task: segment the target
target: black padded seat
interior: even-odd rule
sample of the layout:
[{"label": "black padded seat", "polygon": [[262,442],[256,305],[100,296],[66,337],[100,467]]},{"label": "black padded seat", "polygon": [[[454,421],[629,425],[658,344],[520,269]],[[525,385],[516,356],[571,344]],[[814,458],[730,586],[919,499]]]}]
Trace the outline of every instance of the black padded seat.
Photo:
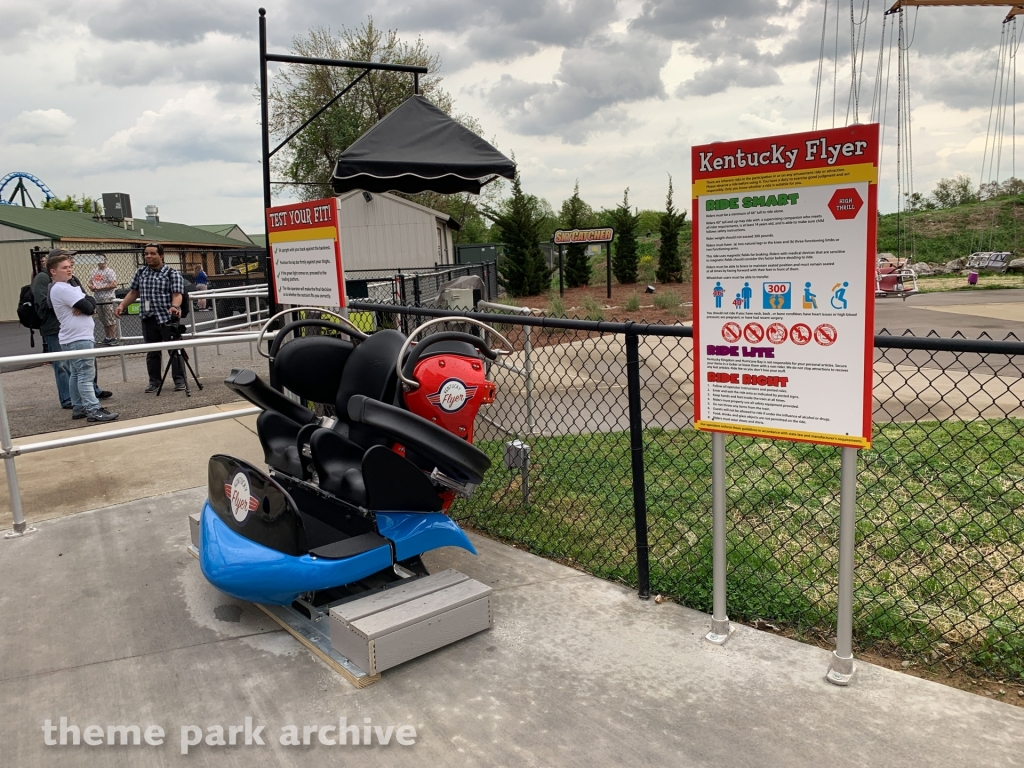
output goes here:
[{"label": "black padded seat", "polygon": [[298,445],[298,438],[301,426],[276,411],[265,410],[257,418],[257,433],[264,451],[264,458],[268,466],[298,478],[303,478],[303,470]]},{"label": "black padded seat", "polygon": [[345,366],[355,347],[352,342],[333,336],[311,335],[289,340],[281,346],[275,357],[275,372],[279,383],[302,399],[323,404],[334,404],[341,382]]}]

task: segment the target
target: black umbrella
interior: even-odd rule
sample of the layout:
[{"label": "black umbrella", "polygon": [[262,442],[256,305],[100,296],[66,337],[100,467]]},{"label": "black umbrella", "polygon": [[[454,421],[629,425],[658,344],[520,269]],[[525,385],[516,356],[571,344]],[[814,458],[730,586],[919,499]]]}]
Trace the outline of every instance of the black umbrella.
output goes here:
[{"label": "black umbrella", "polygon": [[515,164],[482,138],[457,122],[421,96],[415,94],[375,125],[342,153],[332,178],[333,191],[340,193],[356,189],[379,193],[395,191],[411,194],[429,191],[445,194],[464,192],[479,193],[482,186],[497,177],[514,178]]}]

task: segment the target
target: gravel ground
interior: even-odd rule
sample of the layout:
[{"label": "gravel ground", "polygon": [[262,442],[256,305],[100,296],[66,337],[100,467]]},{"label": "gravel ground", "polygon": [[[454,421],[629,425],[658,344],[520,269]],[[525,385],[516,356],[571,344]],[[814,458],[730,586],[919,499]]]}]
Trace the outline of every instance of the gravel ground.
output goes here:
[{"label": "gravel ground", "polygon": [[[198,349],[199,367],[195,370],[204,388],[199,390],[190,376],[191,397],[186,397],[185,392],[174,392],[170,373],[160,397],[143,393],[148,383],[144,354],[126,355],[127,382],[123,381],[120,357],[98,358],[100,387],[112,391],[114,396],[100,403],[124,420],[238,401],[239,397],[222,384],[232,368],[248,368],[267,380],[267,360],[254,352],[254,360],[249,359],[249,344],[224,344],[218,356],[214,346]],[[0,374],[13,438],[83,427],[89,423],[84,419],[72,420],[71,411],[62,409],[58,401],[54,376],[50,365],[42,366]],[[192,350],[186,347],[186,351],[192,359]],[[165,353],[162,359],[165,366],[167,358]]]}]

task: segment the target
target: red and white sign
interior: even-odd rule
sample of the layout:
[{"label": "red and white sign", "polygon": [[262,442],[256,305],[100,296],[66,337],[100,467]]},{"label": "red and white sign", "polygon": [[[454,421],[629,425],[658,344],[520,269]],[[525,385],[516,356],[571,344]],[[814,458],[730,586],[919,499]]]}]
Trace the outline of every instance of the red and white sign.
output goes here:
[{"label": "red and white sign", "polygon": [[767,329],[766,334],[768,339],[771,343],[776,345],[784,343],[788,337],[788,330],[784,324],[776,322],[771,324]]},{"label": "red and white sign", "polygon": [[270,253],[276,300],[280,304],[337,308],[345,307],[345,290],[336,198],[323,199],[266,209]]},{"label": "red and white sign", "polygon": [[742,333],[740,326],[734,322],[727,322],[722,326],[721,333],[722,337],[726,342],[733,343],[737,342],[740,340]]},{"label": "red and white sign", "polygon": [[874,124],[692,147],[695,392],[695,425],[697,429],[859,448],[870,448],[875,246],[877,219],[877,169],[880,127]]}]

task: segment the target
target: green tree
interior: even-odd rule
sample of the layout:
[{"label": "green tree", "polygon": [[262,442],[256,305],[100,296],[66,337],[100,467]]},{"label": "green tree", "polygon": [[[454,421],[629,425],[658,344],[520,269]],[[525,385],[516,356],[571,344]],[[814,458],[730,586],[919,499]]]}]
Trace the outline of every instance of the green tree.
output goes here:
[{"label": "green tree", "polygon": [[499,263],[499,282],[512,297],[540,294],[550,287],[552,270],[547,267],[544,254],[540,247],[548,217],[540,200],[536,197],[523,192],[518,173],[512,184],[512,195],[496,207],[484,206],[481,211],[494,222],[500,241],[505,245],[504,254]]},{"label": "green tree", "polygon": [[[293,139],[272,160],[274,172],[295,184],[295,190],[302,199],[315,199],[333,195],[329,182],[340,154],[367,130],[412,95],[412,76],[403,72],[372,71]],[[440,57],[431,53],[421,38],[410,44],[402,41],[395,30],[381,30],[371,19],[356,29],[344,29],[337,37],[329,28],[315,27],[307,36],[293,38],[291,53],[301,56],[426,66],[433,73],[440,68]],[[363,70],[303,65],[285,65],[273,79],[269,94],[271,136],[278,141],[285,138],[338,93],[362,74]],[[441,79],[437,74],[420,75],[420,92],[445,113],[452,114],[452,97],[440,87]],[[475,131],[478,127],[471,118],[461,118],[462,122]]]},{"label": "green tree", "polygon": [[938,207],[947,208],[977,202],[979,198],[978,193],[974,188],[972,180],[965,174],[960,174],[955,177],[939,179],[931,195]]},{"label": "green tree", "polygon": [[679,249],[679,240],[680,230],[685,220],[686,211],[678,212],[674,208],[672,179],[670,175],[666,203],[666,211],[662,214],[660,222],[660,248],[658,258],[659,263],[656,274],[657,280],[663,283],[681,282],[683,269]]},{"label": "green tree", "polygon": [[[591,279],[591,268],[586,245],[581,243],[574,243],[567,246],[565,258],[565,276],[566,284],[570,287],[577,287],[588,285]],[[593,227],[595,220],[593,209],[579,197],[579,184],[577,179],[573,195],[562,203],[560,214],[560,227],[568,230]]]},{"label": "green tree", "polygon": [[44,201],[43,206],[44,209],[69,211],[78,211],[80,205],[83,212],[91,214],[100,210],[101,208],[99,201],[84,194],[80,195],[82,196],[77,197],[69,195],[64,198],[59,198],[55,197],[49,200]]},{"label": "green tree", "polygon": [[639,222],[639,215],[630,209],[628,198],[629,187],[625,189],[623,203],[611,212],[611,218],[615,232],[615,245],[612,263],[612,272],[620,284],[631,284],[637,282],[638,264],[637,241],[637,229]]}]

